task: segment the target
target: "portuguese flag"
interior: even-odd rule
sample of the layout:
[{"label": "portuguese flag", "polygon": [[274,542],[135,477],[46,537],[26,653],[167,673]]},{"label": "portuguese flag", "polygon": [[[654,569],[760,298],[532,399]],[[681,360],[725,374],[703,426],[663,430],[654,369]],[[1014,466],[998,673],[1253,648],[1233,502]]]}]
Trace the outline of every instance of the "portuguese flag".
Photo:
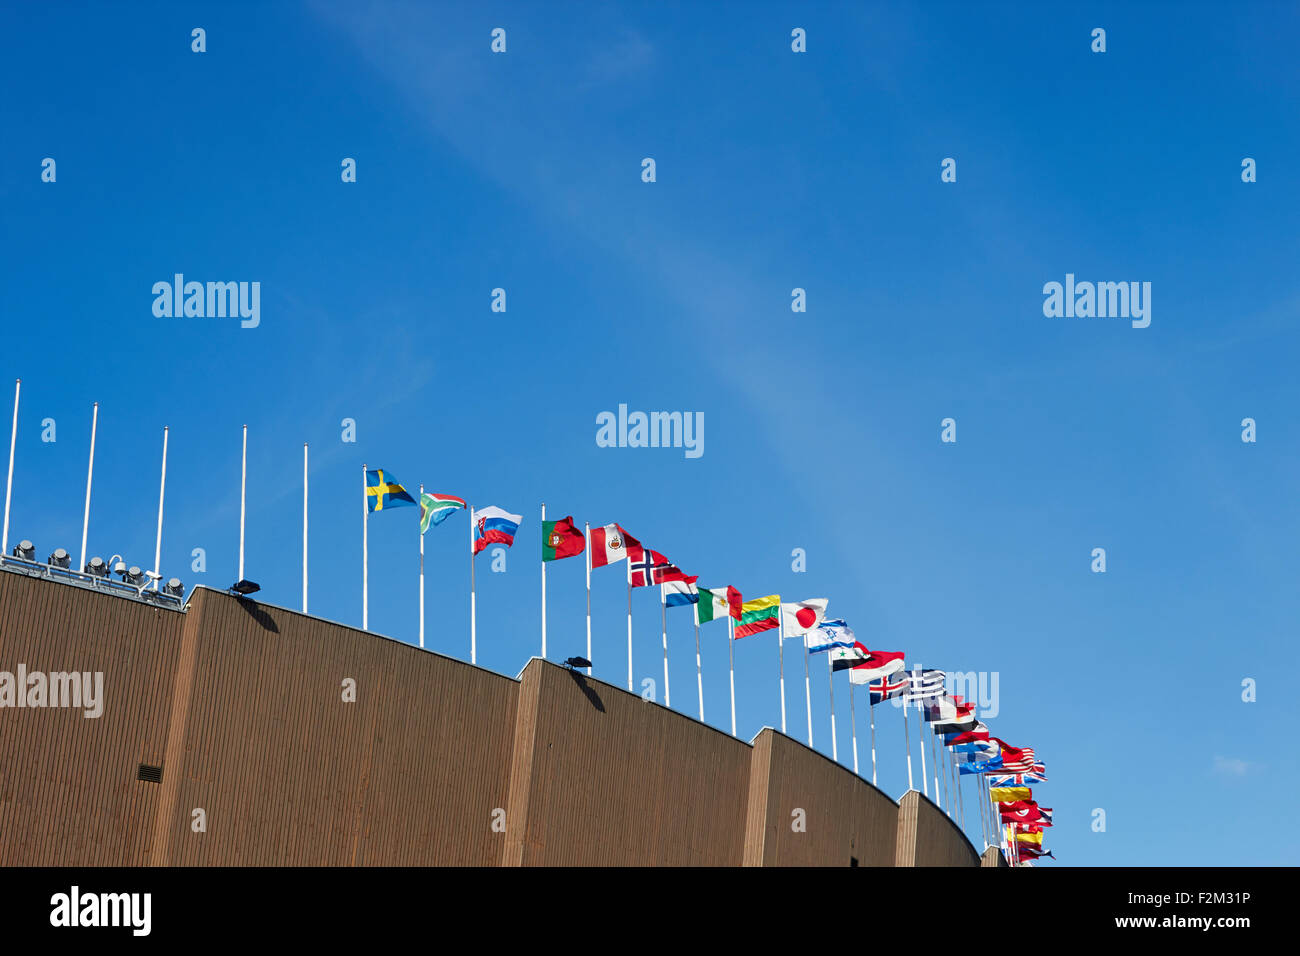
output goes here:
[{"label": "portuguese flag", "polygon": [[571,515],[560,520],[542,522],[542,560],[547,561],[570,557],[583,553],[585,546],[585,538],[582,532],[575,527]]},{"label": "portuguese flag", "polygon": [[738,639],[779,626],[780,612],[780,595],[771,595],[743,603],[741,616],[734,632],[734,637]]}]

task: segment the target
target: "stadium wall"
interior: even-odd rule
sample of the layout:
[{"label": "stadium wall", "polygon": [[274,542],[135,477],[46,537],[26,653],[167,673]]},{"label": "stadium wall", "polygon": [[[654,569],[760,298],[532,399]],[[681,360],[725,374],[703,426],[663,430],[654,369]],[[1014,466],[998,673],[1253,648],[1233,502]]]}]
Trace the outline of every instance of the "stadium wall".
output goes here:
[{"label": "stadium wall", "polygon": [[[328,866],[343,865],[947,865],[988,865],[942,811],[914,792],[896,803],[842,766],[768,728],[751,744],[609,684],[534,658],[517,680],[377,635],[200,587],[192,593],[186,614],[14,572],[0,571],[0,671],[102,671],[105,703],[99,719],[71,709],[0,708],[0,865]],[[160,782],[137,778],[141,764],[162,768]]]}]

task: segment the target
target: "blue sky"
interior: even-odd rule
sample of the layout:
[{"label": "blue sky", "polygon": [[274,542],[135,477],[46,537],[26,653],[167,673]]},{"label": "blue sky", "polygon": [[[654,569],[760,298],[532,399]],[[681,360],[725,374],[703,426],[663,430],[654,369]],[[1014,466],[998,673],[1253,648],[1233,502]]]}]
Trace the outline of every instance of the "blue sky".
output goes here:
[{"label": "blue sky", "polygon": [[[1035,796],[1057,813],[1049,841],[1063,865],[1295,864],[1300,831],[1286,810],[1299,783],[1283,679],[1295,671],[1296,345],[1297,82],[1292,49],[1300,17],[1293,6],[848,4],[53,4],[6,8],[0,42],[0,248],[5,309],[0,391],[23,378],[11,536],[78,552],[91,402],[102,402],[89,552],[151,564],[162,426],[171,426],[163,572],[222,588],[237,574],[240,425],[250,426],[247,571],[271,604],[299,605],[302,442],[311,442],[312,613],[360,626],[360,466],[384,466],[402,481],[526,515],[503,575],[479,562],[479,663],[513,676],[539,648],[538,508],[598,524],[615,521],[710,585],[734,584],[748,596],[825,597],[865,643],[931,667],[999,674],[998,735],[1039,752],[1051,779]],[[370,521],[371,630],[416,642],[418,533],[414,508]],[[427,536],[428,647],[468,658],[468,530],[460,514]],[[260,281],[262,322],[153,316],[151,286],[179,272],[196,281]],[[1152,283],[1152,321],[1044,318],[1042,286],[1065,278]],[[619,407],[704,413],[704,451],[596,447],[596,416]],[[754,638],[736,646],[740,736],[779,722],[776,641]],[[596,676],[626,683],[625,589],[619,568],[593,572]],[[585,650],[582,561],[550,566],[551,658]],[[688,612],[669,617],[673,709],[695,714],[693,642]],[[662,681],[658,596],[635,594],[635,676]],[[721,625],[703,630],[707,720],[727,726],[727,643]],[[900,720],[891,709],[877,725],[881,787],[896,798],[907,786]],[[804,737],[802,664],[791,642],[787,678],[791,736]],[[813,661],[815,744],[830,752],[825,663]],[[847,684],[835,687],[841,759],[849,761]],[[1240,826],[1244,806],[1265,810],[1266,827]],[[507,29],[507,53],[489,52],[492,28]],[[807,30],[808,53],[790,52],[792,28]],[[340,182],[342,158],[357,159],[358,182]],[[1090,52],[1092,28],[1107,29],[1107,53]],[[207,30],[207,53],[191,53],[191,28]],[[957,183],[939,182],[944,157],[957,159]],[[1241,182],[1242,158],[1258,161],[1258,183]],[[1241,442],[1242,418],[1258,421],[1258,442]],[[807,313],[791,313],[793,288],[807,289]],[[1107,549],[1107,573],[1089,570],[1095,547]],[[206,549],[207,573],[189,570],[193,548]],[[41,183],[43,158],[57,160],[57,182]],[[1243,679],[1258,681],[1258,702],[1241,702]],[[657,182],[641,182],[642,158],[656,159]],[[946,417],[957,420],[957,443],[939,441]],[[495,287],[507,289],[507,312],[489,309]],[[356,419],[357,442],[342,442],[342,419]],[[55,419],[57,441],[41,442],[42,419]]]}]

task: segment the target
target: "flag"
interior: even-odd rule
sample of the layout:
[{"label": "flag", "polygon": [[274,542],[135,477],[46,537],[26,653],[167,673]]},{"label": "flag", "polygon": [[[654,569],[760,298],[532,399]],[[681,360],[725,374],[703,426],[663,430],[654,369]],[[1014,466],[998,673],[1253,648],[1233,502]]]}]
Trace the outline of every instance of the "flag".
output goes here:
[{"label": "flag", "polygon": [[1030,786],[1047,782],[1047,778],[1043,772],[1036,771],[1031,773],[1004,773],[990,774],[988,780],[991,787],[1017,787]]},{"label": "flag", "polygon": [[[866,660],[870,654],[869,650],[859,642],[853,639],[850,645],[837,644],[831,649],[830,656],[833,672],[852,668]],[[845,627],[848,638],[852,639],[852,632]]]},{"label": "flag", "polygon": [[989,741],[988,727],[983,722],[976,720],[971,729],[964,731],[945,735],[944,740],[945,745],[951,746],[979,741]]},{"label": "flag", "polygon": [[[957,760],[958,769],[960,774],[990,774],[1000,771],[1000,756],[989,760],[978,757],[968,762]],[[969,757],[973,755],[962,755],[958,754],[957,757],[965,756]]]},{"label": "flag", "polygon": [[1009,772],[1032,772],[1037,765],[1033,748],[1018,748],[1012,747],[995,736],[989,739],[995,741],[1001,748],[1001,753],[1004,768]]},{"label": "flag", "polygon": [[511,546],[523,516],[511,514],[497,507],[493,506],[473,512],[474,529],[473,554],[479,553],[490,544],[503,544],[507,547]]},{"label": "flag", "polygon": [[661,585],[661,590],[663,602],[667,607],[684,606],[697,603],[700,599],[699,590],[694,583],[698,580],[698,576],[690,576],[681,581],[666,582]]},{"label": "flag", "polygon": [[824,619],[817,625],[816,630],[806,637],[807,648],[810,653],[815,653],[840,648],[851,648],[856,641],[854,633],[843,619]]},{"label": "flag", "polygon": [[1039,832],[1017,832],[1014,834],[1017,844],[1029,844],[1034,846],[1041,847],[1043,838],[1043,834],[1040,830]]},{"label": "flag", "polygon": [[779,627],[780,603],[780,595],[770,595],[755,600],[744,602],[742,606],[742,613],[734,633],[736,640],[759,632]]},{"label": "flag", "polygon": [[890,652],[870,651],[866,659],[850,668],[850,681],[854,684],[864,684],[888,677],[904,669],[904,652]]},{"label": "flag", "polygon": [[390,474],[383,469],[366,470],[366,492],[368,512],[382,511],[386,508],[418,504],[402,485],[396,482]]},{"label": "flag", "polygon": [[870,688],[870,704],[875,705],[888,699],[901,696],[910,682],[904,677],[892,683],[883,679],[880,685],[872,684]]},{"label": "flag", "polygon": [[829,645],[824,645],[819,627],[824,618],[828,599],[810,599],[802,602],[781,604],[781,614],[783,630],[785,638],[804,636],[808,651],[829,649]]},{"label": "flag", "polygon": [[1031,859],[1037,859],[1043,857],[1055,858],[1051,852],[1044,851],[1039,847],[1025,845],[1018,848],[1021,856]]},{"label": "flag", "polygon": [[466,502],[458,496],[423,493],[420,503],[421,509],[420,526],[421,534],[425,533],[430,526],[437,526],[456,510],[467,507]]},{"label": "flag", "polygon": [[615,523],[591,530],[591,565],[594,569],[624,560],[627,556],[627,547],[632,546],[639,546],[639,542]]},{"label": "flag", "polygon": [[1014,823],[1038,826],[1052,826],[1052,816],[1053,812],[1051,808],[1041,808],[1034,804],[1021,801],[1010,804],[1001,804],[1002,823]]},{"label": "flag", "polygon": [[699,588],[699,602],[697,606],[697,623],[705,623],[715,620],[719,620],[729,615],[737,619],[741,618],[743,601],[741,593],[732,587],[711,589]]},{"label": "flag", "polygon": [[571,515],[558,521],[542,521],[542,560],[547,561],[565,558],[581,554],[585,547],[585,538],[583,532],[574,526]]},{"label": "flag", "polygon": [[939,670],[911,670],[905,674],[911,686],[904,695],[904,704],[942,696],[946,691],[946,673]]},{"label": "flag", "polygon": [[628,555],[631,566],[631,587],[642,587],[674,581],[684,581],[687,576],[660,553],[628,542]]},{"label": "flag", "polygon": [[1027,787],[991,787],[989,793],[993,803],[1008,803],[1018,801],[1027,801],[1032,799],[1032,790]]}]

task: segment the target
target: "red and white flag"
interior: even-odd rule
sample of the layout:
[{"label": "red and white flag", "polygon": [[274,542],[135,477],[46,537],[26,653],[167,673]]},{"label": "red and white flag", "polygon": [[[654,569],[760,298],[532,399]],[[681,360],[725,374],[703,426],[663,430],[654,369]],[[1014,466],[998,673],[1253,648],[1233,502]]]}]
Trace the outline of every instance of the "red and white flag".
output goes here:
[{"label": "red and white flag", "polygon": [[631,572],[631,587],[642,587],[687,580],[688,576],[673,564],[663,555],[632,542],[628,542],[628,550]]},{"label": "red and white flag", "polygon": [[591,565],[594,569],[624,560],[627,556],[629,547],[639,545],[635,538],[629,535],[617,524],[611,524],[598,528],[592,529],[590,533],[591,557]]}]

